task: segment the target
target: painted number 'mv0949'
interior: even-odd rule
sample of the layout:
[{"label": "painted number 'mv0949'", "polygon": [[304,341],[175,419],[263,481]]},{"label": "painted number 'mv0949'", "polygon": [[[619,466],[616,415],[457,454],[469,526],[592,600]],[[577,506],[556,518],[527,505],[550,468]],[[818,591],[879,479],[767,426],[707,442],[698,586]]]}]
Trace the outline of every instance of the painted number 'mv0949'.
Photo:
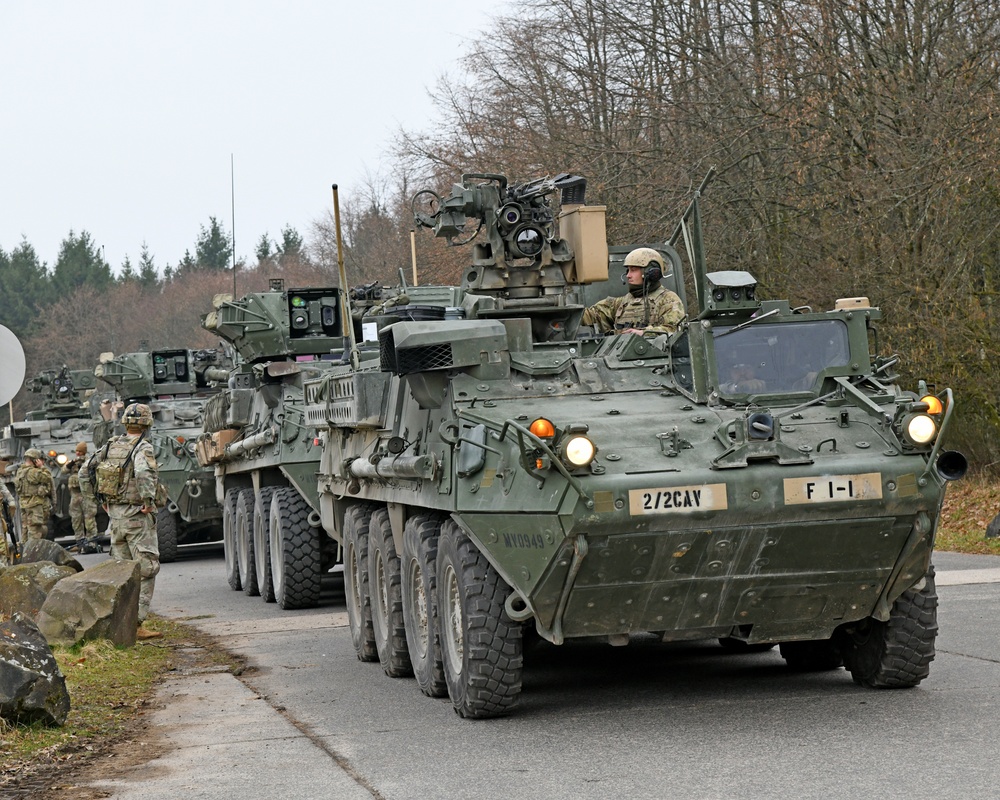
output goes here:
[{"label": "painted number 'mv0949'", "polygon": [[629,510],[631,515],[690,513],[712,510],[724,510],[728,508],[726,483],[629,490]]},{"label": "painted number 'mv0949'", "polygon": [[861,473],[840,475],[818,476],[803,478],[784,478],[784,495],[786,504],[801,504],[873,500],[882,499],[882,481],[880,473]]}]

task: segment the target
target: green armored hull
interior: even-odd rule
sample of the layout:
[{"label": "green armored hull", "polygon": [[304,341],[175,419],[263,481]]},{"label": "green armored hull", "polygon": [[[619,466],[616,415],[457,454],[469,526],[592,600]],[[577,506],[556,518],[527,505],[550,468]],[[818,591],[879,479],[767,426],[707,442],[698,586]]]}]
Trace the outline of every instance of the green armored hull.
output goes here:
[{"label": "green armored hull", "polygon": [[[669,242],[651,245],[672,269],[662,281],[684,298],[683,267],[697,298],[676,333],[656,337],[621,333],[602,338],[580,325],[590,283],[600,281],[630,248],[606,248],[602,215],[583,205],[581,183],[570,176],[513,187],[498,175],[471,175],[416,222],[447,238],[462,236],[465,219],[479,219],[488,235],[476,244],[460,290],[448,300],[452,316],[389,309],[369,322],[377,332],[378,350],[360,348],[353,363],[304,382],[306,418],[317,427],[322,446],[317,501],[323,529],[342,547],[351,635],[359,658],[379,661],[389,676],[414,675],[424,694],[450,697],[460,716],[487,717],[507,712],[520,693],[521,637],[526,626],[557,645],[572,637],[601,637],[620,645],[642,631],[670,640],[714,637],[733,647],[778,644],[789,665],[803,670],[847,666],[857,682],[876,687],[910,686],[927,676],[936,634],[932,549],[946,482],[965,474],[965,458],[941,448],[954,408],[951,392],[897,386],[893,358],[869,352],[879,311],[858,297],[822,314],[756,298],[756,281],[746,272],[710,272],[705,268],[696,198]],[[563,196],[558,218],[547,199],[559,188]],[[672,247],[683,237],[686,258]]]}]

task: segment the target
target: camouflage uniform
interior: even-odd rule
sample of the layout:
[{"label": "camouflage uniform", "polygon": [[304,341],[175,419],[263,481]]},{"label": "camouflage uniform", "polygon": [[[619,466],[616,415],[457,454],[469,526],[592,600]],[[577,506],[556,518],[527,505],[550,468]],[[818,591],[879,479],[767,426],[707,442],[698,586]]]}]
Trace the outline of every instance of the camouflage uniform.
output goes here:
[{"label": "camouflage uniform", "polygon": [[18,468],[14,481],[15,487],[21,502],[21,510],[22,528],[25,532],[25,539],[43,539],[47,537],[52,504],[53,484],[51,472],[45,467],[35,467],[26,462]]},{"label": "camouflage uniform", "polygon": [[69,477],[67,482],[70,493],[69,509],[73,531],[78,542],[97,536],[96,514],[97,508],[96,501],[92,492],[85,494],[81,491],[79,472],[81,465],[77,461],[69,470]]},{"label": "camouflage uniform", "polygon": [[[135,447],[140,434],[126,434],[113,438],[107,449],[107,460],[122,464],[131,452],[132,457],[123,477],[123,483],[117,495],[108,498],[107,509],[110,521],[111,557],[120,560],[139,560],[141,577],[138,618],[141,625],[148,614],[155,584],[155,577],[160,569],[155,513],[142,513],[141,506],[153,508],[158,480],[158,469],[152,444],[145,438]],[[85,490],[95,478],[81,469],[81,484]]]},{"label": "camouflage uniform", "polygon": [[[11,555],[6,522],[0,519],[0,565],[9,565],[11,562]],[[17,503],[0,475],[0,498],[7,506],[12,518]]]},{"label": "camouflage uniform", "polygon": [[630,328],[643,329],[644,336],[653,336],[674,332],[685,315],[683,303],[677,294],[662,287],[658,286],[644,297],[634,296],[630,293],[617,297],[609,297],[586,309],[583,315],[583,325],[594,325],[599,333],[610,333]]}]

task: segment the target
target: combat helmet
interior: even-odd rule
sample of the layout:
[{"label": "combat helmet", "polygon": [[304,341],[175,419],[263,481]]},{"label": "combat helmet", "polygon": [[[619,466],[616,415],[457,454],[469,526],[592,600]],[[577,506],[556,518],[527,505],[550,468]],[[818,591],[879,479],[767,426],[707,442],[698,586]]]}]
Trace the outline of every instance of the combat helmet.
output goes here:
[{"label": "combat helmet", "polygon": [[662,255],[655,249],[648,247],[635,248],[627,254],[622,265],[626,268],[631,267],[639,267],[644,269],[648,267],[657,266],[660,270],[662,275],[664,268],[664,261]]},{"label": "combat helmet", "polygon": [[152,412],[149,406],[145,404],[133,403],[124,408],[121,418],[121,423],[127,427],[132,426],[143,427],[147,428],[152,426],[153,422]]},{"label": "combat helmet", "polygon": [[27,459],[39,459],[43,458],[42,452],[37,448],[28,448],[24,453],[24,457]]}]

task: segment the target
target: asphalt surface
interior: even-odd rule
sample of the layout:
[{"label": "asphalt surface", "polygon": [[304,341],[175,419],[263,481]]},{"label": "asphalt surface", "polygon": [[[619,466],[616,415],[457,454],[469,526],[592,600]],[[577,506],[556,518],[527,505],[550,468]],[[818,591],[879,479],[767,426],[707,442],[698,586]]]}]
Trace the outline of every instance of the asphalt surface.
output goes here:
[{"label": "asphalt surface", "polygon": [[[997,757],[1000,753],[1000,557],[936,554],[940,633],[930,677],[914,690],[871,692],[855,686],[846,672],[791,674],[776,651],[728,656],[715,643],[543,646],[527,655],[521,703],[507,719],[472,722],[458,719],[447,700],[423,698],[412,679],[388,680],[377,664],[360,664],[352,652],[340,583],[331,579],[320,608],[292,613],[227,588],[220,554],[201,552],[162,567],[152,605],[155,613],[187,621],[247,658],[254,668],[240,678],[218,669],[177,675],[158,690],[159,707],[149,719],[169,749],[148,763],[91,785],[123,800],[155,800],[178,797],[246,800],[352,798],[652,798],[991,798],[997,796]],[[85,556],[90,564],[107,556]]]}]

